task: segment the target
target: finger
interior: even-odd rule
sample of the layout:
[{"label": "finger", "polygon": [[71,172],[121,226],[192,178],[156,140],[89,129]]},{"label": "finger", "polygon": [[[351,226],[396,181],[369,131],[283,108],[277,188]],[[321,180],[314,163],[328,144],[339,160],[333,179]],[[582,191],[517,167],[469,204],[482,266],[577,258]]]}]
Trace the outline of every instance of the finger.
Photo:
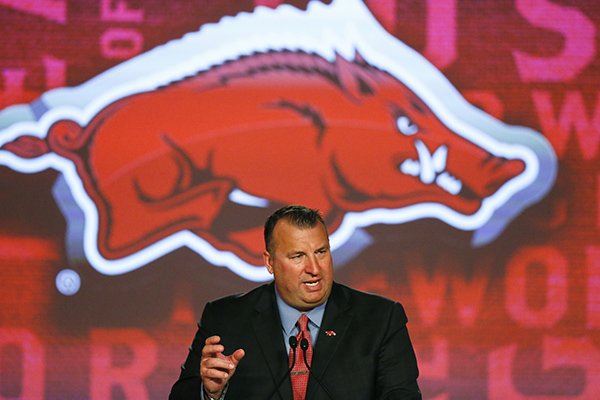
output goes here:
[{"label": "finger", "polygon": [[232,362],[235,366],[237,366],[239,362],[245,355],[245,351],[243,349],[239,349],[232,353],[230,357]]},{"label": "finger", "polygon": [[[220,387],[225,384],[232,374],[235,369],[232,363],[219,359],[206,359],[201,365],[200,370],[200,374],[204,383],[207,384],[210,382]],[[213,386],[211,390],[215,389]]]},{"label": "finger", "polygon": [[216,369],[229,372],[235,368],[235,364],[228,358],[204,358],[201,362],[201,366],[208,369]]},{"label": "finger", "polygon": [[202,369],[201,367],[201,377],[206,378],[214,380],[225,380],[229,378],[230,374],[229,369],[203,367]]},{"label": "finger", "polygon": [[211,336],[205,339],[205,345],[207,345],[218,344],[220,341],[221,340],[219,336],[217,335],[213,335],[215,336]]},{"label": "finger", "polygon": [[202,349],[202,357],[216,357],[224,351],[224,346],[220,344],[213,344],[209,345],[205,345]]}]

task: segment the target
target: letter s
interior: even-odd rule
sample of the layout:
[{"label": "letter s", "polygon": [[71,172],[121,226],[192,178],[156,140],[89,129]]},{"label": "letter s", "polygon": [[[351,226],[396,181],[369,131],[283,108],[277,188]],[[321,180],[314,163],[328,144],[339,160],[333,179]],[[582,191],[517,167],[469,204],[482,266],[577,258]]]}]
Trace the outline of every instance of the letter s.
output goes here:
[{"label": "letter s", "polygon": [[595,28],[591,20],[580,11],[572,7],[556,5],[546,0],[516,0],[517,9],[532,25],[561,33],[564,38],[564,45],[559,54],[553,57],[539,57],[531,56],[518,50],[513,51],[518,72],[523,81],[566,81],[574,78],[593,60],[596,52],[595,43]]}]

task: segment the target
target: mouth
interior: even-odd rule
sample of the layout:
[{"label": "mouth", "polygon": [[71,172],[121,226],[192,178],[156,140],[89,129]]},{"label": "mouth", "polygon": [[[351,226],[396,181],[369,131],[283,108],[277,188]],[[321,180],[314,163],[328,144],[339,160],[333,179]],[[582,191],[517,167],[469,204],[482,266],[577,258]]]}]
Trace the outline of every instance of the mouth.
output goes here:
[{"label": "mouth", "polygon": [[403,161],[398,168],[403,173],[407,175],[418,177],[422,183],[426,185],[433,184],[452,195],[457,195],[463,191],[463,182],[446,170],[446,166],[448,149],[445,145],[440,146],[435,152],[430,153],[424,143],[419,140],[415,140],[415,145],[418,155],[418,159],[413,159],[409,158]]},{"label": "mouth", "polygon": [[523,172],[525,165],[520,159],[510,159],[490,154],[479,162],[480,174],[488,178],[483,180],[479,179],[475,182],[467,183],[448,170],[447,160],[449,151],[446,145],[440,146],[432,153],[422,141],[416,139],[415,146],[417,153],[417,158],[406,158],[399,163],[397,167],[402,174],[416,177],[424,185],[434,185],[454,196],[469,201],[481,201],[485,198],[494,194],[508,181]]},{"label": "mouth", "polygon": [[320,280],[318,280],[314,281],[304,282],[303,284],[310,288],[313,288],[318,286],[320,282]]}]

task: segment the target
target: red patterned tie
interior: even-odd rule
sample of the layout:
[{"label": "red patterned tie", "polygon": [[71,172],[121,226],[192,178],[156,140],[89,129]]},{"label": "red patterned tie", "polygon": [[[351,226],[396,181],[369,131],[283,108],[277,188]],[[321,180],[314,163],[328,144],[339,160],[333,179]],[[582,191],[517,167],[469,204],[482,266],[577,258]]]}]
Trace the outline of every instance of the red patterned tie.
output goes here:
[{"label": "red patterned tie", "polygon": [[[298,342],[299,344],[296,351],[296,358],[294,366],[291,373],[291,381],[294,400],[304,400],[305,398],[309,375],[309,372],[304,361],[303,351],[300,346],[301,338],[307,338],[309,345],[306,351],[306,359],[308,364],[311,365],[312,359],[312,342],[310,333],[308,329],[308,317],[303,313],[298,320],[299,332],[297,336]],[[292,350],[290,349],[289,364],[291,366],[293,354]]]}]

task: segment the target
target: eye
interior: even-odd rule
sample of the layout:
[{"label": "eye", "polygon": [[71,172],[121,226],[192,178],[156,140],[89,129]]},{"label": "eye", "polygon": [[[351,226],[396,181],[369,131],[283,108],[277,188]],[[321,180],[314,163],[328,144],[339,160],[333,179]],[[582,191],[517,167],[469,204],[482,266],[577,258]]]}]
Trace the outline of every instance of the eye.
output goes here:
[{"label": "eye", "polygon": [[401,116],[397,118],[396,123],[398,130],[405,135],[410,136],[415,134],[418,133],[418,126],[413,123],[408,117],[404,116]]},{"label": "eye", "polygon": [[302,259],[303,255],[304,254],[298,253],[300,254],[295,254],[291,256],[290,255],[290,259],[297,262]]}]

